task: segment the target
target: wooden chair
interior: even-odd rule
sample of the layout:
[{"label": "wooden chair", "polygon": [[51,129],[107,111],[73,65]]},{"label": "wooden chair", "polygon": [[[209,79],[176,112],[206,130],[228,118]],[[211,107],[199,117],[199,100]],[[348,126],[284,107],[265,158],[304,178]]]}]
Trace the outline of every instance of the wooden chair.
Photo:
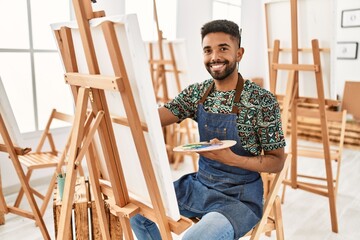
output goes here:
[{"label": "wooden chair", "polygon": [[3,114],[4,113],[0,112],[0,151],[8,153],[20,182],[21,191],[24,192],[28,201],[31,211],[14,206],[7,205],[2,189],[1,182],[0,180],[0,212],[7,214],[11,213],[27,218],[34,220],[39,228],[41,232],[44,239],[50,239],[50,236],[46,228],[46,226],[40,213],[38,206],[32,193],[31,188],[27,180],[24,172],[22,168],[19,160],[19,156],[23,155],[28,153],[31,149],[27,148],[22,148],[15,146],[7,128],[10,124],[9,122],[5,123],[7,119],[3,119]]},{"label": "wooden chair", "polygon": [[[299,103],[297,108],[298,128],[298,134],[301,136],[306,138],[306,133],[311,131],[310,138],[297,146],[297,156],[309,158],[316,160],[319,159],[325,159],[324,152],[322,144],[317,145],[312,144],[316,141],[320,143],[322,142],[321,124],[318,109],[313,105]],[[336,139],[330,139],[332,144],[330,147],[330,158],[332,163],[332,167],[335,167],[333,180],[335,197],[335,199],[338,191],[338,186],[342,154],[344,144],[346,123],[346,110],[338,111],[328,110],[326,112],[328,131],[332,136],[336,136]],[[328,187],[326,182],[327,178],[319,174],[315,175],[309,174],[303,174],[297,171],[298,185],[301,186],[311,192],[326,196],[328,195]],[[284,179],[284,186],[282,196],[282,202],[284,202],[286,186],[291,184],[290,179]],[[301,157],[297,162],[301,163]],[[336,140],[338,144],[333,144]]]},{"label": "wooden chair", "polygon": [[278,240],[284,240],[284,235],[282,218],[280,197],[278,195],[279,189],[282,183],[285,178],[286,173],[291,161],[291,155],[287,154],[285,162],[283,168],[280,172],[276,173],[262,173],[262,177],[264,184],[264,202],[263,215],[261,219],[257,225],[243,237],[239,239],[243,239],[246,237],[250,237],[251,240],[255,240],[259,239],[262,233],[269,233],[275,230],[276,234]]},{"label": "wooden chair", "polygon": [[[51,126],[55,121],[53,120],[58,120],[66,122],[72,124],[73,120],[73,116],[63,113],[59,112],[54,108],[51,113],[45,128],[42,134],[39,142],[35,152],[31,152],[27,154],[23,155],[19,155],[19,160],[22,166],[26,168],[26,179],[30,184],[30,179],[32,174],[34,170],[45,169],[51,168],[54,173],[48,187],[47,191],[44,195],[32,187],[31,188],[31,192],[43,201],[40,210],[41,215],[44,215],[55,185],[57,175],[61,172],[61,168],[65,163],[67,151],[69,147],[70,141],[70,133],[64,150],[61,154],[56,148],[51,131]],[[24,193],[23,189],[21,188],[15,201],[14,207],[19,207],[23,197]],[[44,145],[47,139],[50,149],[48,150],[44,150]]]}]

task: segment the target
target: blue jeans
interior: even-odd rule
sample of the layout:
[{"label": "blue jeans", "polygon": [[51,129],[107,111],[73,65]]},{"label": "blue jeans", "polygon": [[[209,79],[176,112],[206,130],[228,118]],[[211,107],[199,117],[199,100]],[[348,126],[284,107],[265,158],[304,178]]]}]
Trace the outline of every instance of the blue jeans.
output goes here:
[{"label": "blue jeans", "polygon": [[[182,239],[185,240],[234,240],[234,232],[233,228],[231,224],[226,217],[221,214],[217,212],[210,212],[202,217],[200,221],[187,230]],[[161,238],[160,233],[155,223],[142,216],[138,214],[130,219],[131,225],[134,232],[138,240],[160,240]]]}]

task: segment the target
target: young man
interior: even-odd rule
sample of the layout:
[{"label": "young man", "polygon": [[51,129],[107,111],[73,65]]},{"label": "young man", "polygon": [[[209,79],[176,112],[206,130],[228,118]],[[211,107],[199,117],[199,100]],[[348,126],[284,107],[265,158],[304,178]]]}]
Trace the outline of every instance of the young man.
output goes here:
[{"label": "young man", "polygon": [[[178,122],[190,117],[197,122],[201,141],[222,140],[234,140],[238,143],[233,147],[215,151],[200,152],[199,171],[182,177],[174,183],[180,211],[183,216],[202,218],[199,222],[191,227],[184,235],[183,239],[198,240],[237,239],[245,234],[255,226],[262,216],[263,196],[263,186],[259,172],[278,172],[283,168],[285,142],[281,126],[279,105],[273,95],[248,80],[244,81],[242,77],[238,72],[238,65],[244,53],[244,49],[240,47],[241,39],[239,28],[235,23],[225,20],[216,20],[205,24],[201,30],[204,64],[212,78],[199,83],[192,84],[182,91],[176,98],[159,109],[160,118],[163,126]],[[139,240],[152,239],[161,239],[158,229],[154,223],[141,216],[137,215],[131,219],[132,228]]]}]

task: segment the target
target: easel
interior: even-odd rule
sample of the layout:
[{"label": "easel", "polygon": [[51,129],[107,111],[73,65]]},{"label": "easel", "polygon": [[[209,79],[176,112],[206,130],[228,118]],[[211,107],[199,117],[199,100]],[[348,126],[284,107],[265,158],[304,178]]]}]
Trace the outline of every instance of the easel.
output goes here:
[{"label": "easel", "polygon": [[[330,155],[330,147],[328,130],[327,125],[326,105],[329,103],[325,98],[320,57],[320,50],[318,42],[316,39],[312,40],[312,50],[314,64],[299,64],[298,59],[298,54],[300,50],[298,47],[297,0],[291,0],[290,4],[291,10],[291,42],[292,46],[291,50],[292,56],[292,64],[279,64],[280,40],[275,40],[274,45],[272,62],[270,66],[270,88],[271,92],[276,93],[277,70],[287,70],[294,73],[292,81],[293,81],[293,91],[287,92],[287,99],[291,99],[291,152],[292,156],[291,169],[291,176],[290,180],[285,180],[284,184],[290,185],[293,189],[300,189],[324,196],[328,197],[329,201],[332,229],[333,232],[338,232],[338,226],[336,210],[336,203],[332,169]],[[317,189],[310,185],[298,181],[297,176],[297,114],[298,104],[299,102],[314,103],[319,105],[319,116],[321,123],[323,144],[326,175],[327,189],[322,191]],[[299,71],[310,71],[315,73],[317,92],[317,98],[304,98],[299,96]],[[288,101],[284,107],[288,108],[290,103]],[[289,114],[287,110],[285,114]],[[289,98],[289,93],[292,96]]]},{"label": "easel", "polygon": [[[76,108],[71,140],[66,180],[64,190],[64,196],[59,223],[59,232],[57,238],[62,239],[69,234],[69,228],[71,213],[71,206],[75,189],[76,173],[81,160],[85,154],[89,171],[89,175],[103,239],[110,239],[109,233],[107,229],[107,221],[104,210],[103,194],[110,196],[107,201],[113,212],[119,217],[124,234],[125,239],[133,239],[130,223],[130,218],[139,213],[154,221],[158,224],[162,239],[172,239],[171,232],[180,233],[190,226],[190,220],[183,218],[176,222],[167,218],[159,191],[146,142],[144,137],[142,124],[138,114],[118,41],[113,23],[109,21],[103,22],[101,26],[107,46],[115,76],[106,77],[101,75],[90,30],[89,19],[105,16],[104,12],[93,12],[90,0],[73,0],[74,8],[87,63],[89,74],[79,74],[71,32],[69,28],[63,27],[55,33],[66,71],[65,78],[67,83],[71,86],[76,102]],[[127,189],[116,143],[110,115],[104,91],[114,91],[120,93],[126,111],[127,123],[134,138],[141,165],[153,208],[148,207],[130,198]],[[109,178],[112,187],[100,186],[100,174],[97,168],[97,153],[92,142],[95,132],[98,132]],[[89,99],[91,104],[91,113],[92,119],[85,121]]]},{"label": "easel", "polygon": [[[162,31],[160,30],[157,12],[156,1],[157,0],[153,0],[154,15],[154,19],[156,24],[157,34],[158,55],[158,59],[154,59],[153,43],[149,43],[149,55],[150,71],[154,87],[155,96],[158,102],[162,103],[166,102],[170,100],[167,83],[166,76],[166,72],[173,72],[174,74],[177,90],[179,92],[181,91],[181,87],[179,74],[182,72],[178,69],[175,57],[174,48],[172,42],[167,43],[169,44],[170,59],[165,59],[164,55],[163,44],[164,44],[163,40],[164,40]],[[165,69],[167,65],[173,69]],[[162,93],[159,91],[162,90]]]},{"label": "easel", "polygon": [[5,143],[0,145],[0,151],[6,152],[8,153],[13,164],[17,174],[20,181],[21,187],[24,192],[26,196],[32,212],[18,208],[20,207],[10,206],[7,205],[2,191],[0,179],[0,211],[4,213],[11,213],[16,214],[20,216],[35,220],[36,224],[39,228],[41,232],[44,239],[50,239],[50,236],[48,232],[37,204],[33,195],[30,189],[31,188],[28,182],[17,155],[23,155],[29,152],[31,150],[27,148],[24,149],[14,146],[11,139],[6,127],[5,123],[0,113],[0,135]]}]

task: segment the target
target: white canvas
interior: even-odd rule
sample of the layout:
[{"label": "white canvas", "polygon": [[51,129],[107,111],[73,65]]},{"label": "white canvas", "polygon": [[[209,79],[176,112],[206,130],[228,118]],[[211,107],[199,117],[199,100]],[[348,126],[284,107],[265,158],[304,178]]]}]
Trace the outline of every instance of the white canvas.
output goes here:
[{"label": "white canvas", "polygon": [[[16,120],[13,112],[8,98],[6,92],[4,85],[2,81],[0,76],[0,112],[2,117],[4,121],[8,132],[13,143],[17,146],[21,146],[22,144],[22,139],[20,131]],[[3,140],[2,136],[0,134],[0,143],[4,143]]]},{"label": "white canvas", "polygon": [[[100,24],[105,21],[110,21],[115,23],[117,36],[121,49],[128,77],[130,81],[138,113],[142,122],[147,124],[149,131],[145,135],[147,145],[164,205],[168,216],[177,221],[180,217],[168,159],[156,102],[149,70],[149,66],[146,53],[145,45],[142,40],[136,15],[114,16],[90,20],[91,30],[101,75],[113,76],[114,73]],[[113,124],[116,139],[122,165],[128,189],[131,196],[150,206],[150,199],[140,165],[134,142],[129,127]],[[72,29],[77,61],[80,73],[88,73],[87,67],[80,37],[76,22],[62,23],[52,25],[53,30],[57,30],[62,26],[66,26]],[[125,117],[125,112],[119,92],[106,92],[107,101],[111,114],[118,116]]]}]

